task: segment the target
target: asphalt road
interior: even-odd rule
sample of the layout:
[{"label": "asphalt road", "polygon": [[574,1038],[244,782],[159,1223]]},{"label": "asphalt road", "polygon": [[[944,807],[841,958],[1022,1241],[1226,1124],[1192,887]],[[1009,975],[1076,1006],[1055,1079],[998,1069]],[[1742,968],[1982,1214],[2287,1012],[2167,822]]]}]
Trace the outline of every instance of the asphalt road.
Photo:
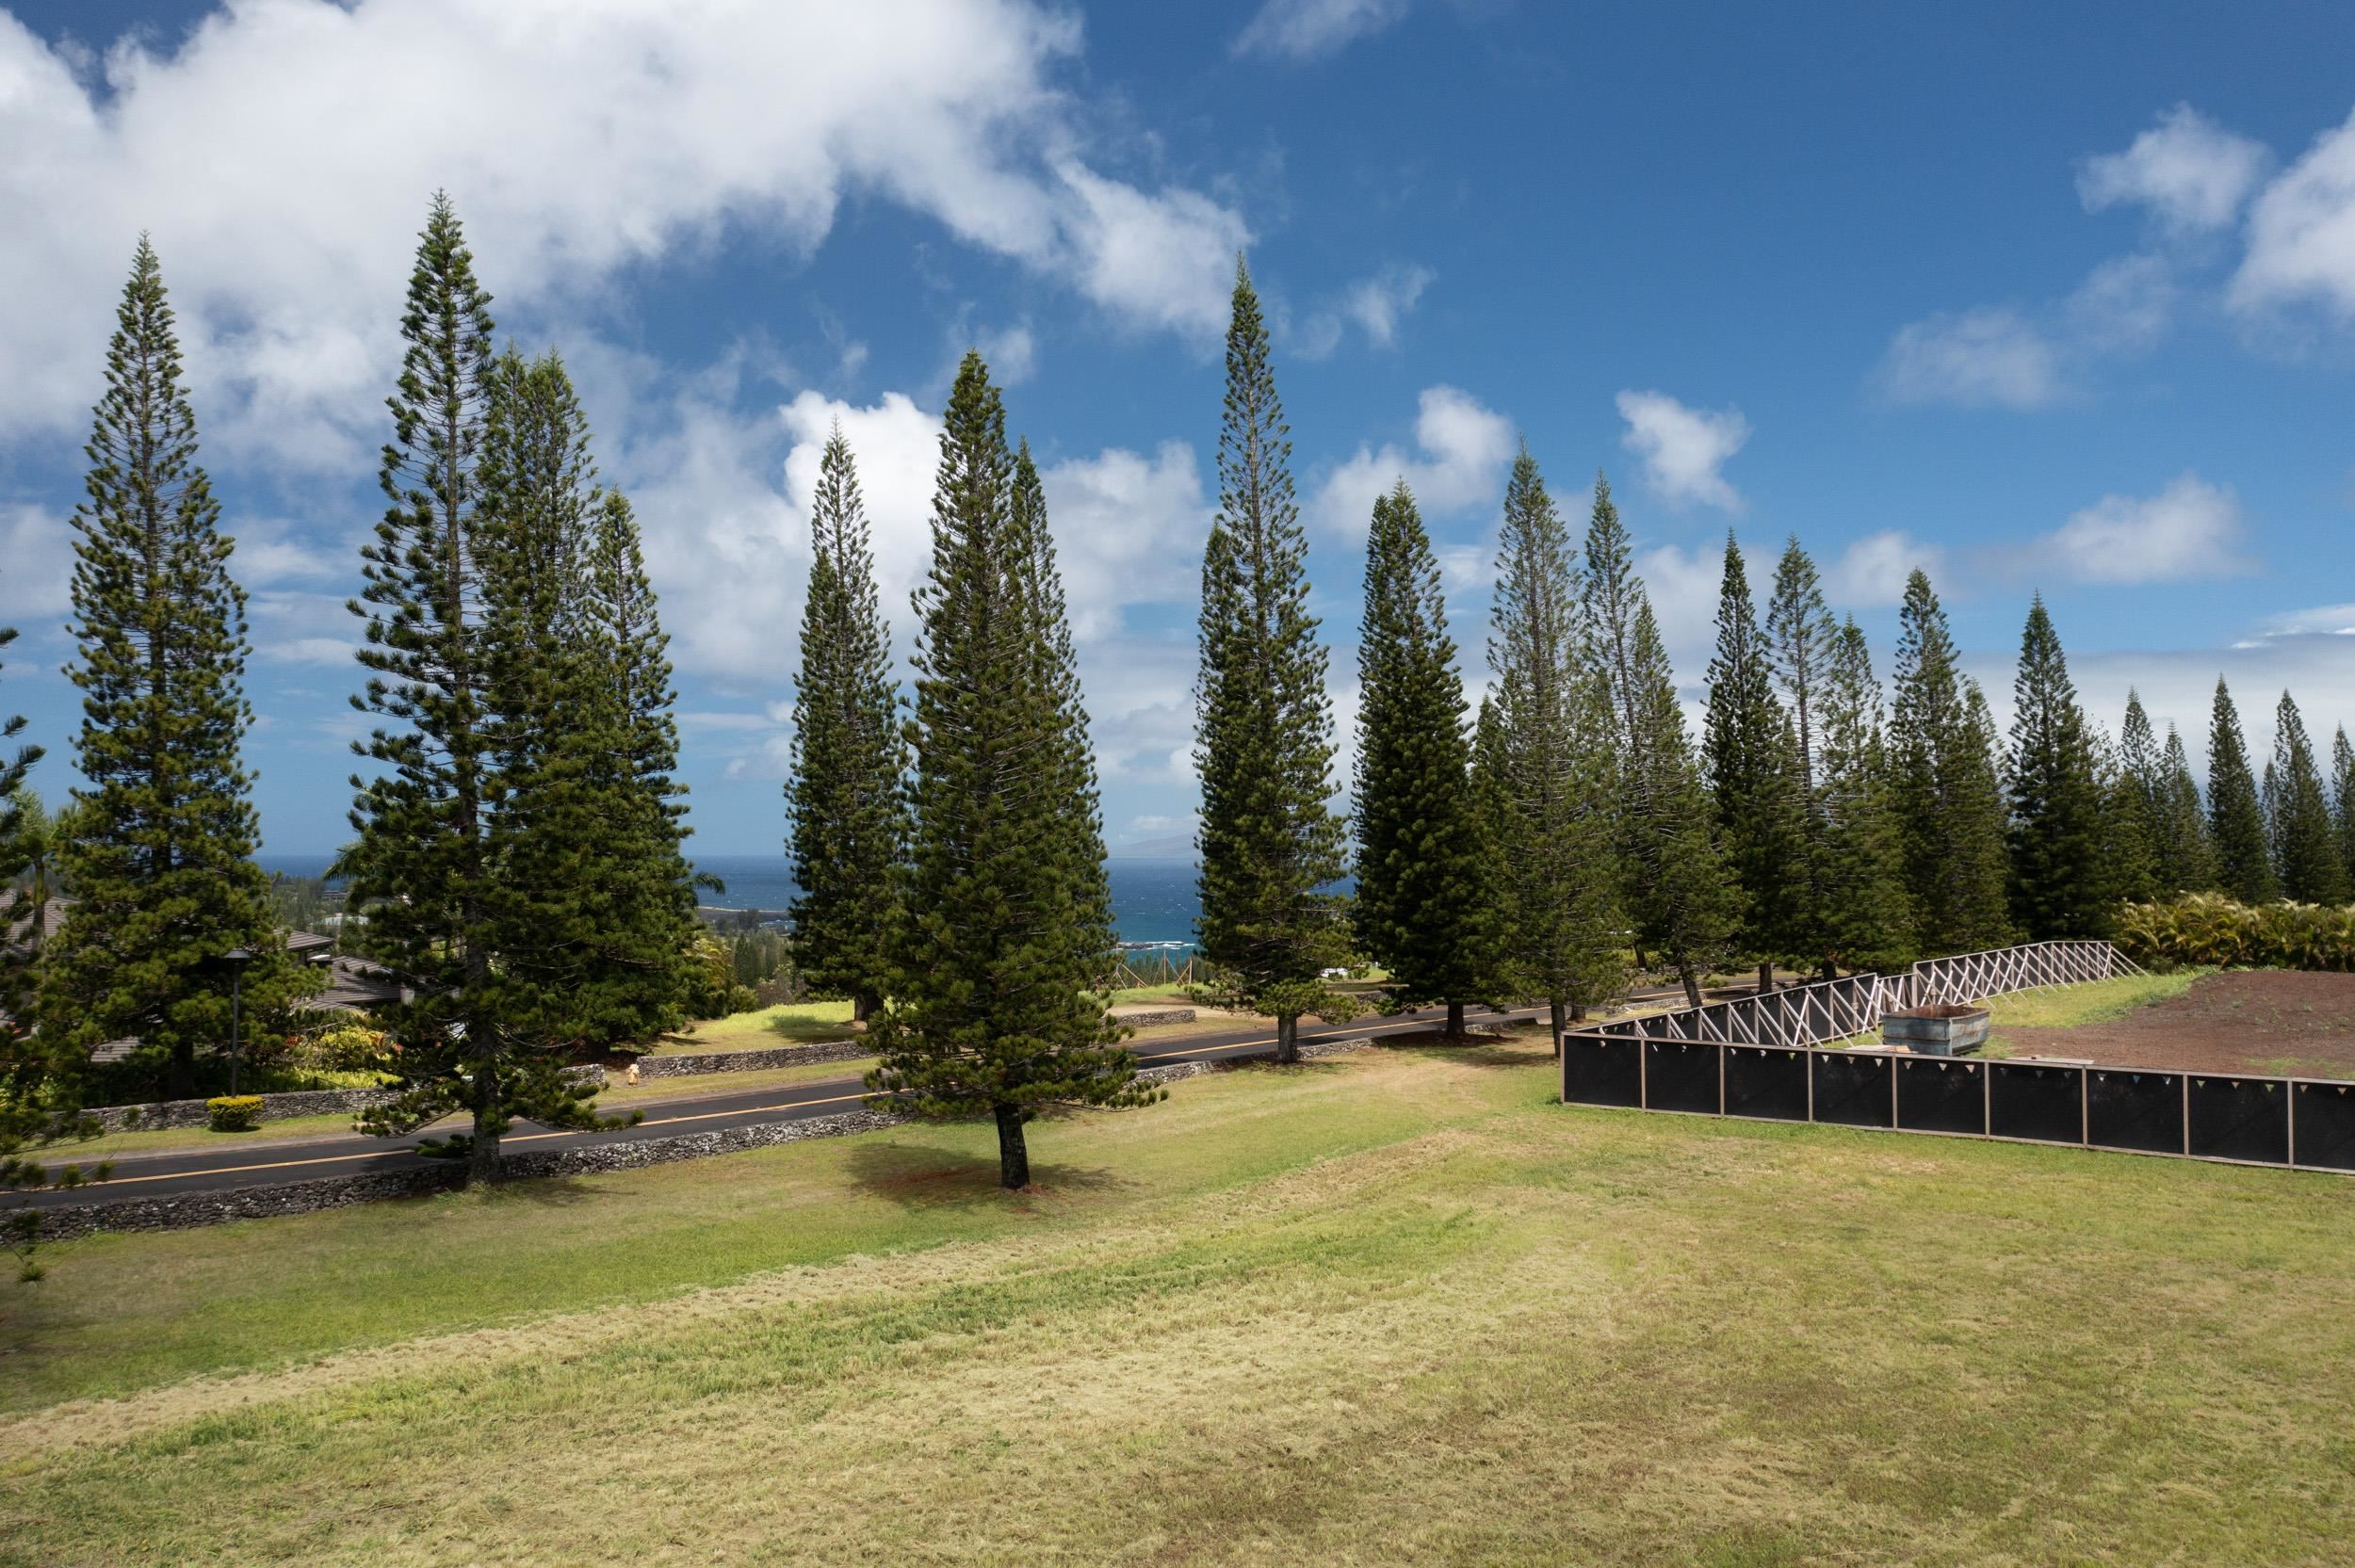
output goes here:
[{"label": "asphalt road", "polygon": [[[414,1151],[423,1132],[401,1140],[346,1134],[225,1148],[218,1145],[115,1157],[113,1175],[103,1183],[72,1189],[20,1192],[10,1197],[41,1207],[277,1185],[338,1174],[397,1171],[438,1162]],[[854,1075],[782,1087],[736,1091],[687,1088],[711,1083],[707,1076],[685,1079],[676,1097],[633,1103],[645,1118],[634,1126],[603,1131],[553,1131],[523,1122],[502,1140],[502,1148],[528,1149],[552,1144],[599,1144],[836,1114],[858,1108],[868,1096]],[[1212,1061],[1268,1053],[1274,1036],[1260,1028],[1240,1028],[1162,1041],[1132,1040],[1142,1068],[1198,1060]],[[1392,1034],[1422,1028],[1446,1016],[1442,1008],[1368,1022],[1302,1027],[1302,1043],[1335,1037]],[[1505,1013],[1476,1013],[1474,1023],[1539,1018],[1544,1009],[1524,1009]],[[71,1151],[58,1150],[53,1163],[65,1164]]]}]

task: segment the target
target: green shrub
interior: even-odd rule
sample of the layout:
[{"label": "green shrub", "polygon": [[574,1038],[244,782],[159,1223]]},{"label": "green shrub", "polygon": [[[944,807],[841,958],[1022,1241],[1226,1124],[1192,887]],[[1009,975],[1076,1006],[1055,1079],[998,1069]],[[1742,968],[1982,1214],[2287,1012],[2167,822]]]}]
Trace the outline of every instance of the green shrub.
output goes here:
[{"label": "green shrub", "polygon": [[255,1130],[259,1125],[263,1101],[259,1095],[217,1096],[206,1102],[210,1129],[219,1132],[239,1132]]},{"label": "green shrub", "polygon": [[360,1023],[346,1023],[317,1030],[300,1041],[293,1055],[294,1066],[311,1073],[351,1074],[381,1072],[388,1065],[392,1055],[385,1035]]},{"label": "green shrub", "polygon": [[2217,894],[2190,894],[2169,901],[2128,904],[2121,909],[2114,940],[2122,952],[2140,962],[2167,962],[2213,967],[2267,967],[2344,972],[2355,971],[2355,906],[2330,907],[2284,901],[2253,907]]}]

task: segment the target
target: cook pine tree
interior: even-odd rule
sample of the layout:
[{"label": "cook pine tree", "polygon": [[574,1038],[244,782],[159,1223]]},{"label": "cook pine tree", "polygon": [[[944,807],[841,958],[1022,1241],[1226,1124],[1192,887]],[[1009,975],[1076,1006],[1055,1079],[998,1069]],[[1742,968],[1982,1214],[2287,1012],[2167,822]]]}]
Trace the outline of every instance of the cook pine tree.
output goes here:
[{"label": "cook pine tree", "polygon": [[1295,1061],[1301,1015],[1347,1016],[1350,1005],[1322,977],[1349,961],[1350,935],[1341,898],[1326,890],[1347,871],[1346,822],[1330,808],[1334,733],[1319,619],[1309,611],[1306,542],[1295,497],[1289,436],[1274,379],[1268,332],[1246,268],[1239,258],[1226,348],[1226,391],[1218,454],[1219,504],[1204,551],[1198,632],[1194,756],[1201,786],[1197,929],[1202,954],[1239,1006],[1275,1018],[1277,1060]]},{"label": "cook pine tree", "polygon": [[2006,815],[1994,753],[1995,736],[1977,685],[1962,672],[1945,616],[1926,574],[1916,569],[1909,576],[1900,607],[1900,635],[1892,669],[1890,739],[1892,802],[1905,859],[1907,886],[1922,950],[1931,956],[2004,946],[2010,936],[2006,883]]},{"label": "cook pine tree", "polygon": [[2166,784],[2164,759],[2157,737],[2136,691],[2131,687],[2111,767],[2108,808],[2113,837],[2126,858],[2116,880],[2118,896],[2131,901],[2145,901],[2160,894],[2166,826],[2164,809]]},{"label": "cook pine tree", "polygon": [[2180,732],[2170,722],[2162,751],[2156,828],[2152,847],[2155,877],[2159,892],[2165,896],[2211,891],[2217,887],[2217,873],[2208,820]]},{"label": "cook pine tree", "polygon": [[1525,445],[1516,457],[1504,497],[1487,654],[1493,682],[1475,752],[1486,760],[1496,903],[1501,913],[1497,952],[1503,993],[1547,999],[1553,1035],[1625,986],[1611,819],[1605,805],[1611,786],[1608,702],[1584,655],[1584,634],[1572,546],[1567,525]]},{"label": "cook pine tree", "polygon": [[1793,535],[1778,558],[1765,617],[1766,644],[1777,693],[1787,720],[1792,768],[1792,845],[1786,886],[1775,897],[1784,912],[1779,920],[1784,950],[1795,963],[1821,971],[1836,966],[1828,932],[1837,915],[1825,869],[1832,849],[1823,799],[1821,705],[1839,629],[1825,602],[1815,563]]},{"label": "cook pine tree", "polygon": [[2209,833],[2218,887],[2235,899],[2248,904],[2268,903],[2279,896],[2264,808],[2251,769],[2243,730],[2225,681],[2219,676],[2212,708],[2208,769]]},{"label": "cook pine tree", "polygon": [[2331,799],[2299,709],[2290,694],[2284,690],[2277,708],[2273,768],[2280,796],[2275,824],[2275,858],[2283,897],[2294,901],[2334,906],[2348,902],[2348,880],[2332,816]]},{"label": "cook pine tree", "polygon": [[203,466],[171,308],[154,250],[141,237],[122,296],[89,445],[85,502],[75,510],[71,677],[83,698],[73,759],[83,780],[57,860],[73,897],[42,958],[40,1011],[57,1046],[81,1057],[100,1043],[127,1038],[169,1095],[196,1093],[200,1055],[225,1056],[232,1046],[231,950],[252,954],[240,983],[247,1027],[315,987],[280,940],[265,875],[251,859],[260,835],[240,746],[252,719],[241,687],[248,652],[245,593],[229,574],[233,545]]},{"label": "cook pine tree", "polygon": [[2015,682],[2014,716],[2006,766],[2009,888],[2013,925],[2025,941],[2099,937],[2106,932],[2115,894],[2115,861],[2095,741],[2068,672],[2065,653],[2039,593],[2032,597]]},{"label": "cook pine tree", "polygon": [[1758,960],[1760,992],[1770,989],[1775,959],[1821,946],[1812,933],[1813,893],[1801,842],[1804,819],[1813,809],[1793,724],[1774,688],[1774,659],[1759,620],[1739,545],[1730,530],[1723,558],[1715,648],[1709,669],[1702,756],[1729,869],[1745,895],[1745,914],[1734,942]]},{"label": "cook pine tree", "polygon": [[478,283],[460,222],[446,196],[436,195],[420,236],[401,325],[404,351],[378,477],[388,506],[362,554],[364,590],[350,607],[365,627],[359,661],[369,675],[353,704],[378,721],[354,749],[373,768],[353,775],[352,841],[339,860],[352,908],[365,913],[365,947],[409,996],[378,1011],[398,1046],[398,1094],[363,1116],[364,1129],[391,1137],[458,1112],[469,1117],[468,1131],[430,1141],[430,1152],[466,1159],[469,1183],[497,1179],[500,1138],[518,1116],[557,1128],[602,1124],[586,1104],[593,1091],[563,1078],[561,1057],[531,1029],[529,996],[499,971],[495,943],[508,911],[491,833],[503,785],[498,774],[499,672],[484,575],[502,549],[482,468],[499,376],[488,295]]},{"label": "cook pine tree", "polygon": [[887,981],[897,874],[906,842],[905,751],[899,721],[888,627],[881,609],[869,525],[852,450],[837,424],[823,448],[812,508],[812,562],[802,630],[794,728],[786,794],[795,894],[791,909],[796,961],[814,987],[853,1000],[854,1021],[866,1022],[882,1002]]},{"label": "cook pine tree", "polygon": [[1599,473],[1585,542],[1582,604],[1588,629],[1589,655],[1607,698],[1616,763],[1617,842],[1623,902],[1638,945],[1663,954],[1677,973],[1690,1006],[1701,1005],[1699,975],[1727,953],[1743,913],[1743,895],[1724,858],[1699,764],[1684,724],[1668,661],[1644,586],[1632,570],[1631,547],[1605,478]]},{"label": "cook pine tree", "polygon": [[1919,956],[1910,904],[1905,888],[1903,849],[1892,802],[1882,697],[1862,631],[1852,619],[1840,627],[1829,647],[1815,711],[1821,848],[1815,868],[1823,893],[1821,975],[1831,979],[1842,969],[1891,972],[1903,968]]},{"label": "cook pine tree", "polygon": [[2343,725],[2335,731],[2332,752],[2332,798],[2333,820],[2342,864],[2346,868],[2351,888],[2355,888],[2355,745],[2351,745],[2346,729]]},{"label": "cook pine tree", "polygon": [[[667,790],[668,683],[649,693],[634,662],[654,649],[625,649],[595,579],[600,531],[625,526],[622,569],[635,539],[625,498],[597,485],[587,419],[561,360],[552,353],[528,361],[511,349],[495,363],[481,459],[481,572],[490,770],[494,784],[485,840],[495,870],[483,939],[497,955],[494,982],[507,1030],[525,1051],[606,1050],[650,1040],[683,1024],[695,937],[691,876],[681,850],[682,815]],[[652,616],[652,597],[639,571],[640,616]]]},{"label": "cook pine tree", "polygon": [[882,1105],[934,1120],[990,1116],[999,1133],[1000,1184],[1019,1189],[1031,1180],[1025,1124],[1049,1105],[1139,1106],[1163,1093],[1137,1085],[1135,1061],[1105,1013],[1104,973],[1113,940],[1092,755],[1037,476],[1008,450],[1002,404],[979,353],[963,358],[944,418],[932,521],[932,567],[915,600],[912,820],[885,1006],[869,1021],[883,1058],[867,1081]]},{"label": "cook pine tree", "polygon": [[1482,824],[1467,785],[1470,760],[1466,704],[1447,622],[1437,563],[1410,490],[1403,480],[1374,503],[1370,529],[1359,652],[1360,708],[1353,803],[1357,840],[1357,888],[1353,911],[1358,945],[1390,974],[1390,1004],[1401,1009],[1437,1002],[1446,1004],[1448,1036],[1461,1038],[1467,1003],[1492,998],[1497,978],[1497,916],[1486,881]]}]

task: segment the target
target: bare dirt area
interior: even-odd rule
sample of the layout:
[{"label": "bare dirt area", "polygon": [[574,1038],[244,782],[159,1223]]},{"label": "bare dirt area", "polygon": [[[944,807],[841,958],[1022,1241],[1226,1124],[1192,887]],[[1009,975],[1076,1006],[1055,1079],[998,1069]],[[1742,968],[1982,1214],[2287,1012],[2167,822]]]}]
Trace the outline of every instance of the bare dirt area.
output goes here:
[{"label": "bare dirt area", "polygon": [[2183,994],[2110,1021],[2068,1027],[2009,1027],[2002,1032],[2014,1056],[2084,1058],[2100,1063],[2206,1072],[2355,1079],[2355,975],[2277,971],[2237,971],[2203,976]]}]

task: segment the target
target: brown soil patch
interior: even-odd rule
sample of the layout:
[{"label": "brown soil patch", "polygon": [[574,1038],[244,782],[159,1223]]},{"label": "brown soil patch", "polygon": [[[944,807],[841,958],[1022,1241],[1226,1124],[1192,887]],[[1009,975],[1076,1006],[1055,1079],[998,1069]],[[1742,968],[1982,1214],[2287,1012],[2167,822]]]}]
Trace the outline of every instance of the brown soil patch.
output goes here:
[{"label": "brown soil patch", "polygon": [[2115,1021],[2070,1027],[2007,1027],[2001,1031],[2015,1054],[2083,1058],[2099,1063],[2204,1072],[2355,1079],[2355,975],[2249,970],[2202,977],[2185,993]]}]

